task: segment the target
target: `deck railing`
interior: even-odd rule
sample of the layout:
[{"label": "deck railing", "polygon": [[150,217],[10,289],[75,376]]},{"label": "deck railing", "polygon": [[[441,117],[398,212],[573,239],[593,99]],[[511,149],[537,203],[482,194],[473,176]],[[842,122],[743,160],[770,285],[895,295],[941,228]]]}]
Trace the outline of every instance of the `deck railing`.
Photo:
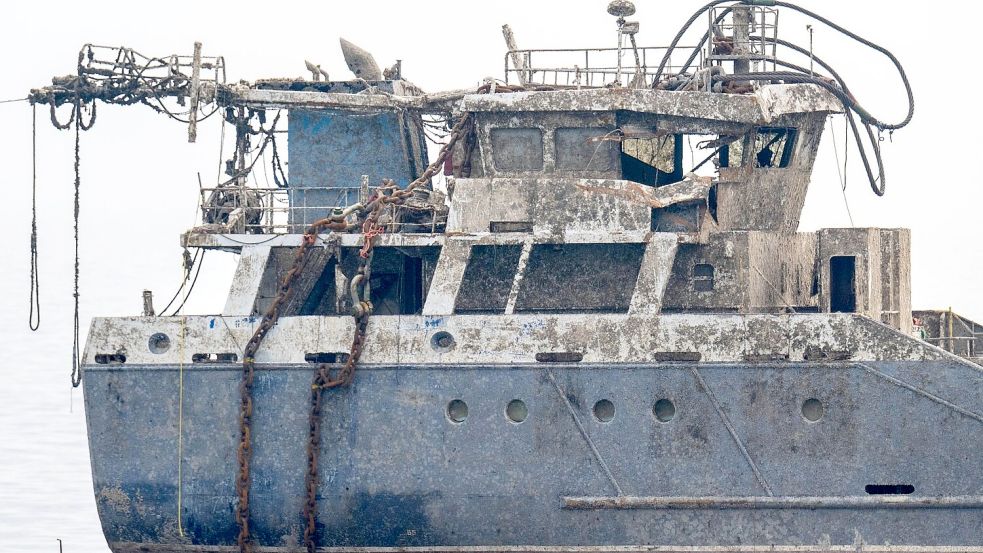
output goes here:
[{"label": "deck railing", "polygon": [[[650,86],[668,47],[637,47],[638,62],[636,66],[634,49],[628,46],[621,48],[542,49],[522,49],[508,51],[505,56],[505,84],[525,83],[529,85],[594,88],[609,86],[617,83],[625,87],[632,86],[637,77],[643,79],[646,87]],[[695,47],[691,46],[678,46],[674,51],[663,73],[668,74],[678,72]],[[701,49],[690,70],[702,67],[704,53]]]}]

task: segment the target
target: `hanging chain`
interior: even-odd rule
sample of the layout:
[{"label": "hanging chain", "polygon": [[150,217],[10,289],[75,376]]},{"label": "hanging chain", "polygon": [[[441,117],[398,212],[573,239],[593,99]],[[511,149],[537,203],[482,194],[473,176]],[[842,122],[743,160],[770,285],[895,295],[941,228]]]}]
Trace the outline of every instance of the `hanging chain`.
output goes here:
[{"label": "hanging chain", "polygon": [[332,374],[333,365],[323,364],[316,368],[311,390],[311,404],[307,456],[308,467],[305,484],[307,497],[303,511],[305,522],[304,541],[309,553],[316,549],[318,465],[321,431],[321,398],[323,390],[350,385],[353,379],[357,362],[364,348],[368,321],[373,309],[370,299],[371,262],[375,238],[385,230],[379,223],[380,216],[392,206],[402,204],[416,188],[428,182],[438,171],[471,120],[470,114],[465,114],[453,128],[447,143],[442,147],[437,157],[420,176],[404,189],[392,189],[384,184],[366,204],[357,203],[334,215],[314,222],[305,232],[294,256],[293,263],[282,279],[276,296],[244,349],[242,379],[240,385],[240,441],[237,452],[239,469],[236,480],[238,504],[234,515],[239,528],[237,543],[241,553],[250,553],[253,545],[250,530],[250,502],[252,446],[253,392],[255,373],[255,356],[263,340],[276,323],[283,307],[294,293],[293,285],[305,270],[310,258],[311,248],[318,242],[318,235],[325,231],[338,232],[349,230],[353,225],[346,221],[353,214],[364,218],[361,227],[364,243],[359,255],[359,267],[351,282],[355,328],[349,356],[342,367]]},{"label": "hanging chain", "polygon": [[37,113],[36,104],[32,104],[32,214],[30,248],[30,292],[29,302],[30,306],[29,317],[29,327],[33,332],[39,329],[41,317],[37,237],[37,146],[36,140],[37,128]]}]

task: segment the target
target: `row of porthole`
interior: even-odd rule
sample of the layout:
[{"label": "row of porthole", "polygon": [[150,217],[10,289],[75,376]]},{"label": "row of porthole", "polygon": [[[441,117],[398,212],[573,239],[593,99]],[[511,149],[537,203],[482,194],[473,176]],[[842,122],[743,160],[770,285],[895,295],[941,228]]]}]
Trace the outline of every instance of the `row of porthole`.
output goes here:
[{"label": "row of porthole", "polygon": [[[447,404],[446,415],[451,422],[459,424],[464,422],[468,418],[469,410],[467,403],[460,399],[454,399]],[[506,404],[505,415],[508,420],[517,424],[524,422],[528,416],[528,408],[523,400],[515,399]],[[675,416],[676,411],[674,403],[668,399],[664,398],[655,402],[652,411],[653,415],[658,421],[666,423],[672,420]],[[603,423],[611,422],[615,416],[615,406],[609,399],[601,399],[595,403],[592,411],[595,419]]]},{"label": "row of porthole", "polygon": [[[676,416],[676,409],[674,404],[670,399],[662,398],[655,402],[652,409],[652,413],[655,419],[662,423],[669,423]],[[468,418],[469,410],[467,403],[460,399],[454,399],[448,403],[446,410],[446,416],[452,423],[461,424]],[[822,418],[825,409],[821,401],[815,398],[809,398],[802,403],[801,412],[804,419],[809,422],[817,422]],[[508,420],[517,424],[524,422],[528,416],[528,409],[524,401],[515,398],[506,405],[505,415]],[[602,423],[611,422],[615,416],[615,406],[609,399],[601,399],[595,403],[592,410],[595,420]]]}]

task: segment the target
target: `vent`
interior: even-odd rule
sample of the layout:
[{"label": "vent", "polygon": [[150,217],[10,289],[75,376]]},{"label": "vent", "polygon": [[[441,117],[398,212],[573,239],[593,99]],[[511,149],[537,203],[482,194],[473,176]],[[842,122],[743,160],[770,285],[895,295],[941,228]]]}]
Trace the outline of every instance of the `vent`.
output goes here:
[{"label": "vent", "polygon": [[866,493],[872,495],[908,495],[914,493],[914,486],[909,484],[870,484],[865,486]]},{"label": "vent", "polygon": [[235,353],[194,353],[192,356],[192,363],[233,363],[238,361],[238,355]]},{"label": "vent", "polygon": [[347,362],[350,356],[348,353],[340,352],[309,352],[305,354],[305,361],[309,363],[318,364],[335,364]]},{"label": "vent", "polygon": [[696,362],[700,361],[702,356],[700,352],[657,352],[653,354],[655,362]]},{"label": "vent", "polygon": [[489,223],[489,231],[495,233],[519,233],[532,232],[533,228],[533,223],[528,221],[493,221]]},{"label": "vent", "polygon": [[119,353],[113,354],[95,354],[95,360],[97,364],[124,364],[126,361],[126,355]]},{"label": "vent", "polygon": [[546,363],[569,363],[580,362],[583,358],[583,354],[579,352],[539,352],[535,357],[536,361]]}]

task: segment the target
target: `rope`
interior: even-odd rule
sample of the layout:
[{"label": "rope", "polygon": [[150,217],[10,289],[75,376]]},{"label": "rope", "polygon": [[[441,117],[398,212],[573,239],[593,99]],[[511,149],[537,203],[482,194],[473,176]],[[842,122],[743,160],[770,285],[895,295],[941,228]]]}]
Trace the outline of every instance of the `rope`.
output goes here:
[{"label": "rope", "polygon": [[[196,271],[189,288],[181,304],[172,312],[170,316],[173,316],[179,313],[183,308],[188,299],[193,291],[202,267],[205,254],[204,250],[201,250],[202,252],[201,256],[198,262]],[[163,317],[163,310],[162,312],[161,311]]]},{"label": "rope", "polygon": [[37,122],[36,105],[32,105],[32,215],[30,245],[30,292],[29,302],[30,306],[29,317],[29,327],[31,331],[39,330],[41,313],[38,262],[37,233],[37,197],[36,193],[37,185],[37,144],[36,140]]},{"label": "rope", "polygon": [[80,114],[76,113],[78,109],[78,103],[74,111],[75,133],[75,152],[74,169],[75,173],[74,188],[74,287],[73,295],[74,299],[74,323],[71,382],[73,387],[78,387],[82,382],[80,332],[79,303],[79,225],[80,203],[80,134],[82,126],[80,119]]},{"label": "rope", "polygon": [[185,345],[185,341],[187,322],[187,316],[181,317],[181,331],[179,353],[179,379],[178,424],[178,460],[177,505],[177,518],[178,532],[181,537],[185,537],[183,526],[182,503],[183,473],[183,398]]},{"label": "rope", "polygon": [[[838,175],[841,185],[841,191],[851,228],[856,226],[855,225],[846,194],[847,177],[846,179],[847,169],[848,141],[849,137],[846,127],[844,131],[844,156],[841,169],[839,154],[839,150],[836,139],[835,127],[829,117],[830,125],[829,125],[832,138],[832,142]],[[845,120],[845,126],[849,122]]]},{"label": "rope", "polygon": [[190,271],[198,261],[199,255],[205,250],[201,249],[197,250],[194,258],[192,260],[186,248],[183,253],[184,259],[184,275],[180,286],[166,306],[159,311],[162,317],[176,300],[184,289],[190,277]]}]

